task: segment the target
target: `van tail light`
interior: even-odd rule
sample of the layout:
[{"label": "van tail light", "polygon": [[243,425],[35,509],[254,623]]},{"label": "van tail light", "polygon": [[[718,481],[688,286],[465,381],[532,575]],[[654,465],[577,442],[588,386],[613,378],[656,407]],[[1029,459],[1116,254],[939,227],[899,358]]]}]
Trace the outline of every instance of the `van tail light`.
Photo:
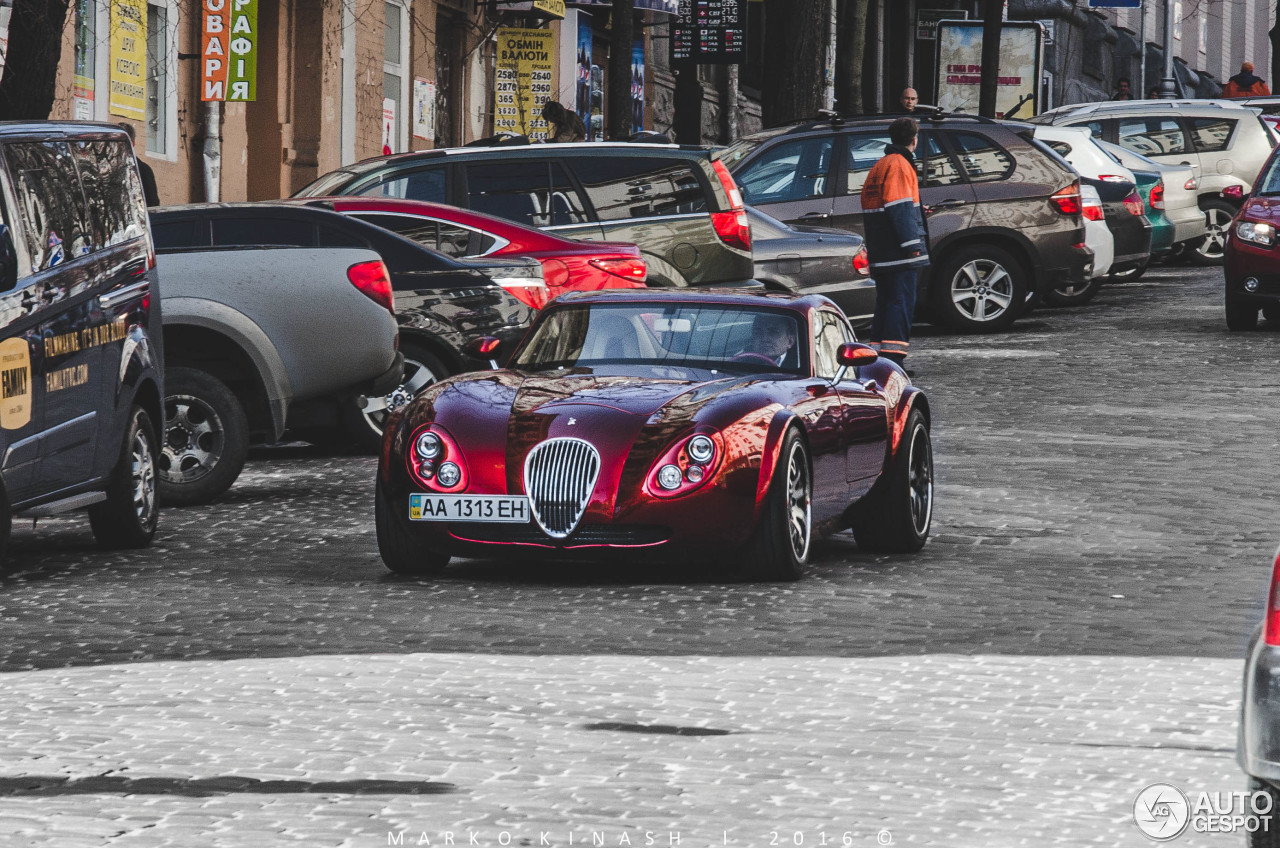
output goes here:
[{"label": "van tail light", "polygon": [[1126,197],[1123,202],[1127,210],[1132,214],[1136,216],[1140,216],[1144,214],[1144,205],[1141,197],[1135,190]]},{"label": "van tail light", "polygon": [[870,276],[869,258],[865,247],[861,247],[852,259],[852,265],[856,272],[861,276],[866,277]]},{"label": "van tail light", "polygon": [[1104,220],[1104,213],[1103,208],[1100,202],[1084,201],[1082,208],[1083,217],[1087,220],[1096,221],[1100,221]]},{"label": "van tail light", "polygon": [[365,295],[394,314],[394,307],[390,276],[385,265],[380,259],[356,264],[349,267],[347,274],[351,283]]},{"label": "van tail light", "polygon": [[1165,208],[1164,199],[1164,195],[1165,191],[1164,187],[1163,180],[1159,180],[1152,188],[1149,197],[1149,201],[1151,209],[1157,209],[1161,210]]},{"label": "van tail light", "polygon": [[611,274],[635,283],[644,283],[647,277],[647,265],[643,259],[636,257],[619,257],[617,258],[602,258],[589,260],[590,265]]},{"label": "van tail light", "polygon": [[746,251],[751,251],[751,239],[749,222],[744,208],[741,194],[728,170],[720,159],[712,162],[713,169],[729,199],[730,210],[725,212],[713,212],[711,216],[714,227],[719,237],[726,245]]},{"label": "van tail light", "polygon": [[1081,198],[1078,181],[1073,181],[1072,183],[1056,191],[1050,196],[1050,200],[1063,215],[1078,215],[1082,212]]},{"label": "van tail light", "polygon": [[1280,553],[1274,561],[1271,581],[1268,596],[1268,600],[1264,625],[1264,640],[1266,644],[1273,646],[1280,646]]}]

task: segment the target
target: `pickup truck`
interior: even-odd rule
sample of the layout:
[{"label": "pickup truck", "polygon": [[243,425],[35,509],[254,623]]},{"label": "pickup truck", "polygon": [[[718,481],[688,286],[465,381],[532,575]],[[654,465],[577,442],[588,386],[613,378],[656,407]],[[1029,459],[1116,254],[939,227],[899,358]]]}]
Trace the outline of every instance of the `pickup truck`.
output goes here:
[{"label": "pickup truck", "polygon": [[341,412],[359,397],[385,395],[401,383],[404,358],[397,352],[398,328],[393,310],[390,275],[377,252],[360,248],[278,247],[159,250],[158,254],[165,361],[165,430],[159,462],[158,487],[162,502],[173,505],[204,504],[226,491],[240,474],[251,443],[278,441],[287,430],[340,426]]}]

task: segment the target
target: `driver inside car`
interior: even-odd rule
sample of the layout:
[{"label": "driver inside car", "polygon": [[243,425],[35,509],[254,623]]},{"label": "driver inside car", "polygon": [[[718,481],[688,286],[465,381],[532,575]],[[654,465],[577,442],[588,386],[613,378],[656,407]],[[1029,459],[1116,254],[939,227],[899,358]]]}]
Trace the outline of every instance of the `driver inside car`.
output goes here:
[{"label": "driver inside car", "polygon": [[796,343],[795,322],[787,317],[775,315],[757,315],[753,321],[751,340],[744,353],[754,353],[769,360],[776,365],[791,364],[789,355]]}]

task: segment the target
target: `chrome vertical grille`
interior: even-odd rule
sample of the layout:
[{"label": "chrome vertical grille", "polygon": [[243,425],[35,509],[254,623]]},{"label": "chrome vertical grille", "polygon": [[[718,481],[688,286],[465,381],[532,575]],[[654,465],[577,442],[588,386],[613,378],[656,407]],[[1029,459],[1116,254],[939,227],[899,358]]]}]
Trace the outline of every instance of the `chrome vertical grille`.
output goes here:
[{"label": "chrome vertical grille", "polygon": [[588,442],[574,438],[553,438],[539,444],[527,455],[523,475],[525,491],[530,500],[533,516],[540,527],[553,538],[563,538],[569,536],[577,526],[584,513],[599,475],[601,463],[598,451]]}]

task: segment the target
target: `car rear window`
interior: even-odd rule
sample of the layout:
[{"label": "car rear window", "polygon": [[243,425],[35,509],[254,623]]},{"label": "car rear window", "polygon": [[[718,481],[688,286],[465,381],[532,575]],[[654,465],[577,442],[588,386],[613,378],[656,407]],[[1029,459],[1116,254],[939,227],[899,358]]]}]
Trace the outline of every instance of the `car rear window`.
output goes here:
[{"label": "car rear window", "polygon": [[198,229],[199,220],[195,218],[159,221],[152,220],[151,229],[154,245],[157,250],[176,250],[207,246],[208,239],[202,235],[207,235],[207,228],[203,234]]},{"label": "car rear window", "polygon": [[1194,117],[1188,119],[1191,137],[1197,151],[1202,152],[1215,152],[1227,150],[1231,136],[1237,122],[1230,119],[1206,117],[1198,118]]},{"label": "car rear window", "polygon": [[316,245],[315,226],[309,222],[258,217],[216,218],[211,221],[213,246],[293,246],[310,247]]},{"label": "car rear window", "polygon": [[705,191],[692,165],[685,161],[655,157],[584,157],[569,164],[582,184],[599,220],[603,221],[707,212],[708,208]]},{"label": "car rear window", "polygon": [[421,201],[443,203],[447,201],[446,190],[446,175],[443,169],[436,168],[414,171],[409,173],[389,174],[376,183],[362,187],[355,194],[362,196],[391,197]]}]

